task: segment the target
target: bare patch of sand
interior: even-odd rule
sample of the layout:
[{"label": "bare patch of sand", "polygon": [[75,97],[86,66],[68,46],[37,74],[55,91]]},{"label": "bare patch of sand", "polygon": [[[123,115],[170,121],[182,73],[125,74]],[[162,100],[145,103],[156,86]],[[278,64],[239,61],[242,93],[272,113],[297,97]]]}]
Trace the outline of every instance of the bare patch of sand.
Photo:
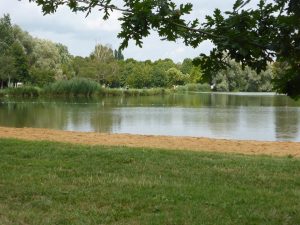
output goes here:
[{"label": "bare patch of sand", "polygon": [[30,128],[14,128],[0,127],[0,138],[14,138],[26,140],[44,140],[60,142],[81,144],[90,145],[119,146],[166,149],[171,150],[182,150],[201,151],[212,152],[235,153],[259,155],[288,156],[300,157],[300,142],[273,142],[251,141],[228,140],[220,139],[201,138],[193,137],[154,136],[150,135],[113,134],[106,133],[84,132],[77,132],[46,129]]}]

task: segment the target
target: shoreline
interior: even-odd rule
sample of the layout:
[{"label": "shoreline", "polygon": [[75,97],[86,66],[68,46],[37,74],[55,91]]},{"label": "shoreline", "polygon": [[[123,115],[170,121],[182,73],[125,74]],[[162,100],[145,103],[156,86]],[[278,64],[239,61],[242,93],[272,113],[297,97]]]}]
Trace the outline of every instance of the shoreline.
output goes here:
[{"label": "shoreline", "polygon": [[100,133],[92,132],[65,131],[40,128],[22,128],[0,127],[0,138],[12,138],[35,141],[50,141],[68,143],[87,145],[118,146],[171,150],[183,150],[201,152],[210,152],[231,153],[251,155],[287,156],[292,157],[300,157],[300,142],[282,142],[260,141],[229,140],[223,139],[217,139],[198,137],[188,137],[166,136],[143,135],[123,134]]}]

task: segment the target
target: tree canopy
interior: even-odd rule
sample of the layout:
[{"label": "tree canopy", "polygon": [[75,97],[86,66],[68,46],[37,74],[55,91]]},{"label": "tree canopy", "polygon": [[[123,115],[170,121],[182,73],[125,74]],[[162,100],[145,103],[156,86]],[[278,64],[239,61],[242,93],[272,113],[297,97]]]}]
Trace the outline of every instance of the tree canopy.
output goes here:
[{"label": "tree canopy", "polygon": [[46,40],[34,38],[27,32],[22,30],[19,26],[11,24],[9,15],[4,15],[0,20],[0,24],[3,29],[0,37],[0,41],[6,48],[1,48],[0,59],[0,88],[12,87],[16,87],[18,82],[22,82],[25,85],[33,85],[39,87],[46,87],[57,81],[76,79],[75,80],[89,79],[103,86],[111,88],[179,88],[176,86],[186,86],[178,89],[196,91],[205,90],[210,90],[212,84],[215,91],[247,91],[260,92],[273,91],[274,86],[271,82],[274,78],[279,76],[286,67],[286,64],[274,63],[269,65],[267,70],[257,73],[249,67],[242,68],[242,65],[232,60],[227,60],[228,67],[214,74],[210,84],[203,82],[202,67],[194,65],[192,59],[187,58],[181,63],[176,63],[169,59],[161,59],[152,62],[151,60],[139,61],[132,59],[124,59],[121,49],[114,50],[108,45],[97,44],[88,57],[74,56],[70,54],[67,47],[61,44]]},{"label": "tree canopy", "polygon": [[202,54],[194,60],[194,64],[201,65],[203,76],[208,81],[212,81],[212,75],[228,66],[227,58],[233,59],[244,66],[248,66],[258,72],[265,70],[270,62],[276,61],[284,65],[280,75],[275,79],[277,92],[285,93],[292,97],[300,97],[300,35],[300,0],[259,0],[257,7],[249,7],[250,0],[236,0],[231,11],[221,12],[218,8],[202,22],[197,18],[187,21],[185,15],[192,13],[193,7],[191,3],[177,5],[171,0],[122,0],[122,7],[115,3],[121,1],[107,0],[28,0],[31,2],[35,2],[42,7],[44,14],[54,13],[58,7],[65,5],[75,12],[81,11],[89,14],[94,8],[102,12],[103,19],[108,19],[112,11],[117,10],[123,13],[120,18],[122,30],[117,36],[122,39],[121,48],[126,48],[130,39],[134,40],[137,45],[142,46],[143,38],[149,36],[151,30],[156,30],[161,38],[172,42],[181,38],[187,46],[196,47],[206,40],[210,40],[215,46],[208,55]]}]

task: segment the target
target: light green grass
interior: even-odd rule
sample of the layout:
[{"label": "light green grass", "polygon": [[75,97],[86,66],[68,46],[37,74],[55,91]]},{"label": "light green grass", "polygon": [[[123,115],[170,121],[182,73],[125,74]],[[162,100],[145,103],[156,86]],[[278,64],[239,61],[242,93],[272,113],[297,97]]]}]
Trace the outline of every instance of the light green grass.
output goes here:
[{"label": "light green grass", "polygon": [[94,225],[105,224],[205,224],[221,225],[244,224],[288,224],[295,225],[300,224],[300,160],[293,158],[277,158],[257,156],[246,156],[229,154],[203,153],[128,148],[122,147],[91,147],[59,143],[19,141],[10,139],[0,139],[0,225],[17,224],[41,225],[46,224]]}]

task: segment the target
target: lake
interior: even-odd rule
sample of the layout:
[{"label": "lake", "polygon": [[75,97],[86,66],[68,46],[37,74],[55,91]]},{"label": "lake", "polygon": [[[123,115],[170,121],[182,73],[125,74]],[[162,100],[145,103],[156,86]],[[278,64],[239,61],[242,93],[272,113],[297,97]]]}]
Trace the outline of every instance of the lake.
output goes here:
[{"label": "lake", "polygon": [[85,131],[155,135],[189,136],[248,140],[289,141],[300,141],[300,102],[296,102],[284,95],[248,93],[191,93],[187,94],[177,94],[162,96],[136,97],[111,97],[91,99],[10,99],[4,98],[0,99],[0,126],[15,127],[25,127],[46,128],[75,131]]}]

